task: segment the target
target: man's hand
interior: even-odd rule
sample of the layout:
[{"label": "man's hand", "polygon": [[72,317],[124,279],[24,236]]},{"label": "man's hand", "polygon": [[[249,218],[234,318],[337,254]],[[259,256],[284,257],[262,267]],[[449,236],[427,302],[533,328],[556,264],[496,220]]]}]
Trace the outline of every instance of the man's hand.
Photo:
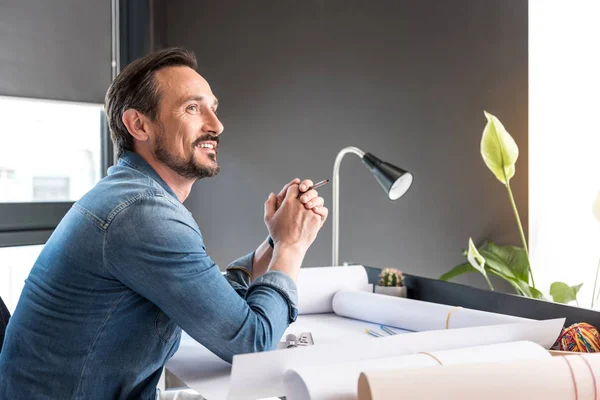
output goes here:
[{"label": "man's hand", "polygon": [[287,190],[292,184],[299,184],[299,192],[302,193],[300,199],[301,203],[305,205],[306,209],[312,209],[316,213],[321,216],[321,224],[324,224],[328,216],[328,209],[324,205],[324,199],[318,195],[317,191],[313,189],[308,191],[308,189],[313,186],[313,180],[308,179],[301,182],[297,177],[293,180],[285,185],[276,197],[276,208],[278,210],[285,197]]},{"label": "man's hand", "polygon": [[314,240],[318,231],[322,225],[322,216],[308,207],[297,197],[300,193],[299,188],[297,184],[290,184],[287,189],[284,198],[277,210],[277,196],[271,193],[265,204],[265,210],[264,219],[270,234],[275,243],[280,243],[287,247],[293,247],[305,252]]},{"label": "man's hand", "polygon": [[[313,185],[312,180],[305,180],[301,182],[300,179],[296,178],[284,186],[278,195],[271,194],[265,205],[265,222],[274,241],[280,240],[274,236],[270,226],[274,216],[282,206],[289,189],[292,185],[296,185],[299,194],[302,193],[301,199],[295,198],[295,204],[300,205],[299,211],[306,211],[320,218],[319,228],[323,225],[327,218],[328,214],[328,209],[323,206],[323,198],[319,197],[315,189],[308,192],[308,188]],[[294,280],[297,274],[297,270],[300,266],[307,248],[299,249],[281,249],[280,245],[273,251],[266,240],[256,249],[254,256],[251,277],[252,281],[272,268],[288,273]],[[293,266],[297,264],[297,268]],[[281,267],[285,265],[289,267]]]}]

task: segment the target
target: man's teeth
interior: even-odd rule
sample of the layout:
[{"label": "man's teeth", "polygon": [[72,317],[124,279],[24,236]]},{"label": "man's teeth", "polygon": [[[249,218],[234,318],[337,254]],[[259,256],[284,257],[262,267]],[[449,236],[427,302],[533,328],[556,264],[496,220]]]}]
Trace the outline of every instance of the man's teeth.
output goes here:
[{"label": "man's teeth", "polygon": [[214,149],[214,146],[211,144],[207,144],[203,143],[199,145],[199,147],[204,148]]}]

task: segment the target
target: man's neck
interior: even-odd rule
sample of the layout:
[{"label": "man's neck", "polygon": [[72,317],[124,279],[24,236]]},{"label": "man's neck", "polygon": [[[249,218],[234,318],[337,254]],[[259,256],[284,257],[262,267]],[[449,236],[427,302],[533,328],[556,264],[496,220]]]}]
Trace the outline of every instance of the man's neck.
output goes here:
[{"label": "man's neck", "polygon": [[185,178],[178,174],[166,165],[154,157],[154,155],[143,151],[136,151],[136,153],[145,160],[173,191],[176,195],[179,201],[183,203],[187,198],[195,181],[188,178]]}]

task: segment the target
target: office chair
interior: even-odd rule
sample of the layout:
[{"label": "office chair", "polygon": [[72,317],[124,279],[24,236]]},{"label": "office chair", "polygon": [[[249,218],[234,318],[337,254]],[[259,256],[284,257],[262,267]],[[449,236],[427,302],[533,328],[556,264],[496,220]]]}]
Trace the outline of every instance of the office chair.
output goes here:
[{"label": "office chair", "polygon": [[5,336],[6,327],[7,327],[10,316],[10,314],[6,306],[2,300],[1,296],[0,299],[0,351],[1,353],[3,341]]}]

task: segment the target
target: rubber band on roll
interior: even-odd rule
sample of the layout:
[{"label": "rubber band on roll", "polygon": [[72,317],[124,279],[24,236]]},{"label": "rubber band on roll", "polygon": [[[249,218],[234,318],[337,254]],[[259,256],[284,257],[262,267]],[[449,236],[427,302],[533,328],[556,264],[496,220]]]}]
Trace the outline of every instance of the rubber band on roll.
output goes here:
[{"label": "rubber band on roll", "polygon": [[427,355],[434,359],[440,366],[442,366],[444,365],[437,357],[430,353],[426,352],[420,352],[416,354],[422,354]]},{"label": "rubber band on roll", "polygon": [[457,309],[462,308],[461,306],[455,306],[457,307],[453,307],[448,313],[446,319],[446,329],[449,329],[449,323],[451,314]]},{"label": "rubber band on roll", "polygon": [[575,400],[578,400],[578,391],[577,384],[574,372],[570,362],[569,363],[568,357],[570,356],[563,356],[562,358],[565,360],[569,368],[573,383],[574,387],[575,395]]},{"label": "rubber band on roll", "polygon": [[581,355],[577,355],[582,359],[583,359],[587,366],[592,376],[594,385],[594,400],[597,400],[598,398],[597,383],[596,377],[592,368],[592,367],[587,359]]}]

